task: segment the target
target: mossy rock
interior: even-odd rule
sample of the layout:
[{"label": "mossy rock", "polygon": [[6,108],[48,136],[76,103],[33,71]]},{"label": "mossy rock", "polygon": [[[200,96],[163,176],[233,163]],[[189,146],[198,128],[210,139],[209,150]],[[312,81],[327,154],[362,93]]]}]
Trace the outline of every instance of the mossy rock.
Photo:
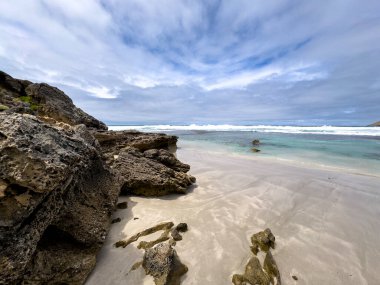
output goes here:
[{"label": "mossy rock", "polygon": [[8,106],[0,104],[0,112],[3,111],[7,110],[10,108]]}]

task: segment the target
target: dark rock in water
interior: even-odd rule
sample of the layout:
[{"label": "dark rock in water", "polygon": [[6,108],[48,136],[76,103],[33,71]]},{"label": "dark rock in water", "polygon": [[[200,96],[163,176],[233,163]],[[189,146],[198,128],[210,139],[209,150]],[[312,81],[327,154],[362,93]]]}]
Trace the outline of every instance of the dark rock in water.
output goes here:
[{"label": "dark rock in water", "polygon": [[256,153],[259,152],[260,152],[260,150],[256,148],[252,148],[251,151]]},{"label": "dark rock in water", "polygon": [[180,223],[175,227],[177,231],[182,232],[186,232],[188,229],[187,223]]},{"label": "dark rock in water", "polygon": [[41,119],[49,123],[56,123],[61,122],[74,126],[74,125],[83,124],[90,128],[101,129],[107,130],[106,125],[75,106],[70,98],[62,91],[45,83],[37,84],[24,80],[15,79],[5,73],[0,71],[0,104],[7,106],[9,108],[8,112],[13,112],[35,114]]},{"label": "dark rock in water", "polygon": [[[73,128],[66,130],[48,125],[31,115],[12,113],[0,113],[0,198],[0,283],[10,284],[19,282],[27,270],[32,279],[38,275],[42,283],[55,278],[59,272],[49,272],[49,268],[56,268],[61,264],[77,264],[81,269],[76,270],[70,278],[84,282],[84,278],[88,275],[94,263],[89,261],[84,264],[83,258],[94,260],[97,251],[104,240],[110,224],[110,217],[115,206],[120,186],[104,164],[98,150],[87,141]],[[67,238],[63,248],[72,247],[73,251],[67,250],[67,254],[56,255],[54,259],[44,255],[52,249],[43,247],[46,243],[39,243],[51,231],[64,234]],[[38,273],[45,258],[49,258],[50,267],[45,267],[43,274]],[[57,242],[56,247],[62,246]]]},{"label": "dark rock in water", "polygon": [[128,203],[126,202],[119,202],[121,203],[117,203],[116,207],[118,208],[116,209],[126,209],[128,207]]},{"label": "dark rock in water", "polygon": [[117,223],[121,221],[121,218],[117,217],[119,218],[112,219],[111,223],[113,223],[111,224]]},{"label": "dark rock in water", "polygon": [[255,139],[252,141],[252,145],[256,146],[260,145],[260,140],[259,139]]},{"label": "dark rock in water", "polygon": [[195,182],[195,178],[183,172],[177,171],[166,166],[158,161],[146,158],[144,154],[133,148],[129,148],[121,152],[113,162],[112,167],[119,172],[123,185],[121,191],[125,194],[132,194],[146,196],[161,196],[173,193],[183,194],[187,192],[188,187]]},{"label": "dark rock in water", "polygon": [[267,252],[270,248],[274,249],[275,245],[275,238],[270,229],[268,228],[251,236],[251,239],[252,245],[251,249],[254,254],[257,254],[259,247],[262,251]]},{"label": "dark rock in water", "polygon": [[181,276],[185,274],[189,269],[183,264],[181,262],[176,252],[173,247],[166,243],[161,243],[152,248],[147,249],[144,255],[143,261],[142,265],[145,270],[146,274],[153,276],[156,285],[179,285],[180,283]]}]

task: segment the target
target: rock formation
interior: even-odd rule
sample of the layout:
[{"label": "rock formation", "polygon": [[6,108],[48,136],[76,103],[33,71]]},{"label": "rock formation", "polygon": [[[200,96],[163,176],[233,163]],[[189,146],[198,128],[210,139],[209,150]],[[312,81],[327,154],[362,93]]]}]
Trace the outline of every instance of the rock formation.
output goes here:
[{"label": "rock formation", "polygon": [[369,127],[380,127],[380,121],[379,121],[377,122],[376,122],[372,124],[369,125]]},{"label": "rock formation", "polygon": [[[173,247],[176,245],[176,241],[182,240],[182,236],[178,232],[187,232],[187,223],[179,223],[175,228],[172,222],[165,222],[144,230],[132,236],[126,240],[122,240],[115,243],[116,247],[125,247],[143,237],[159,231],[164,231],[159,238],[148,242],[146,241],[141,241],[137,247],[139,249],[144,249],[145,251],[144,256],[142,261],[135,263],[130,270],[135,270],[141,266],[144,268],[146,274],[152,276],[156,285],[180,285],[181,276],[185,274],[188,270],[187,266],[182,263]],[[180,239],[176,239],[172,231],[176,231]],[[171,239],[169,233],[171,233]]]},{"label": "rock formation", "polygon": [[95,265],[97,253],[105,239],[111,223],[111,214],[115,210],[117,199],[121,189],[127,194],[152,195],[158,196],[170,193],[185,193],[187,188],[196,179],[186,174],[190,167],[180,162],[168,150],[175,147],[177,137],[160,134],[145,134],[137,132],[118,132],[106,131],[107,127],[102,123],[75,106],[70,98],[60,90],[45,84],[36,84],[23,80],[15,79],[0,71],[0,284],[82,284]]},{"label": "rock formation", "polygon": [[[275,245],[275,237],[272,233],[270,229],[266,229],[251,236],[251,241],[252,243],[251,250],[254,255],[250,259],[247,264],[245,268],[244,274],[234,274],[232,278],[233,285],[277,285],[281,285],[281,279],[279,271],[270,249],[274,249]],[[262,266],[258,257],[260,250],[265,254],[264,262]]]},{"label": "rock formation", "polygon": [[[78,266],[87,272],[80,271],[80,275],[87,276],[95,261],[95,254],[104,240],[110,223],[109,220],[118,197],[120,186],[111,171],[107,168],[95,146],[81,136],[81,132],[76,132],[75,128],[63,129],[46,124],[32,115],[13,113],[8,114],[0,113],[0,132],[2,138],[0,142],[0,177],[1,181],[0,216],[0,281],[10,284],[19,280],[24,273],[23,280],[33,283],[52,282],[59,272],[52,272],[59,266],[66,271],[72,269],[75,273],[73,266]],[[70,283],[83,282],[83,277],[73,273],[70,277],[64,277],[65,281]],[[56,254],[60,251],[68,254]],[[52,258],[52,252],[56,258]]]}]

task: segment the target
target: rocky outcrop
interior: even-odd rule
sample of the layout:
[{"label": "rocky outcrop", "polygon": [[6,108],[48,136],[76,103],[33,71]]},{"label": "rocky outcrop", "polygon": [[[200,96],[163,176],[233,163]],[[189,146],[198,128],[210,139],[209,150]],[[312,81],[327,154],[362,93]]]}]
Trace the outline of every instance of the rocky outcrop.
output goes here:
[{"label": "rocky outcrop", "polygon": [[372,124],[369,125],[369,127],[380,127],[380,121],[379,121],[377,122],[376,122]]},{"label": "rocky outcrop", "polygon": [[86,127],[98,129],[107,129],[106,125],[75,106],[70,98],[63,91],[44,83],[33,83],[29,81],[16,79],[5,73],[0,71],[0,104],[6,107],[7,109],[3,111],[10,113],[14,112],[34,114],[43,120],[49,123],[57,123],[62,122],[72,126],[80,124],[84,124]]},{"label": "rocky outcrop", "polygon": [[190,166],[179,161],[168,149],[175,147],[177,137],[160,134],[148,134],[137,132],[123,132],[103,131],[105,132],[94,131],[93,133],[97,140],[108,164],[113,170],[119,174],[122,185],[121,192],[124,194],[129,194],[147,196],[161,196],[174,193],[185,194],[189,186],[195,182],[195,178],[187,174],[190,168]]},{"label": "rocky outcrop", "polygon": [[[45,84],[34,84],[28,81],[16,79],[0,71],[0,284],[83,284],[96,262],[96,255],[106,237],[111,221],[111,215],[115,208],[117,199],[121,189],[127,194],[151,195],[158,196],[170,193],[185,193],[187,188],[196,179],[186,174],[190,167],[180,162],[168,149],[174,148],[178,137],[161,134],[147,134],[136,132],[118,132],[106,131],[106,125],[74,106],[70,98],[58,89]],[[153,247],[156,243],[142,244],[145,249]],[[165,240],[169,239],[170,229],[166,230]],[[118,205],[124,209],[128,205]]]},{"label": "rocky outcrop", "polygon": [[[57,128],[44,123],[31,115],[12,113],[14,114],[0,114],[0,131],[1,135],[0,146],[0,179],[1,183],[0,204],[0,282],[11,284],[21,279],[32,284],[38,284],[54,280],[55,273],[51,271],[58,266],[67,266],[65,272],[71,268],[74,270],[70,278],[73,283],[77,282],[82,283],[94,264],[96,253],[106,236],[110,222],[110,218],[118,196],[120,186],[115,177],[102,161],[101,156],[92,141],[85,140],[74,128],[67,130]],[[75,264],[88,272],[80,271],[79,275],[75,275]],[[67,254],[56,254],[64,249]],[[49,266],[45,266],[46,260],[49,260]],[[64,243],[58,241],[63,239]]]}]

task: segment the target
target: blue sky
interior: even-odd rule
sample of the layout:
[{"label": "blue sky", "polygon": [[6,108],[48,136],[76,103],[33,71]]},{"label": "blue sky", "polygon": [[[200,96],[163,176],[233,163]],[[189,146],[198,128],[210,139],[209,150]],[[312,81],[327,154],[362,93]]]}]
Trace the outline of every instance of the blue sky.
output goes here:
[{"label": "blue sky", "polygon": [[15,77],[48,83],[64,90],[80,108],[109,123],[176,123],[247,124],[251,123],[317,125],[323,124],[346,125],[360,125],[380,120],[380,0],[266,0],[203,1],[159,0],[80,0],[13,0],[0,2],[0,69]]}]

